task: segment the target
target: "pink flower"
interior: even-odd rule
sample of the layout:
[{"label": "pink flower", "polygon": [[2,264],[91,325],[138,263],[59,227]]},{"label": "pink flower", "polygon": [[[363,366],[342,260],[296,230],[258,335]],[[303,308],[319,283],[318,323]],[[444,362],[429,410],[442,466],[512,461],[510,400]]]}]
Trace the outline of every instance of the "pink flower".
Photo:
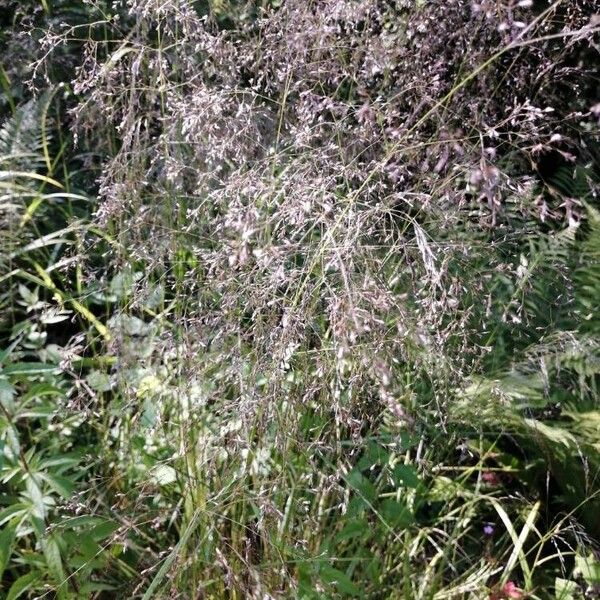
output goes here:
[{"label": "pink flower", "polygon": [[523,598],[523,594],[521,590],[517,588],[513,581],[509,581],[503,586],[502,591],[506,598],[513,599],[519,599]]},{"label": "pink flower", "polygon": [[491,471],[485,471],[487,472],[483,472],[481,477],[483,482],[489,485],[494,486],[499,485],[501,481],[499,477],[495,472]]},{"label": "pink flower", "polygon": [[512,581],[508,581],[500,590],[492,592],[489,597],[489,600],[520,600],[525,597],[522,590],[516,586],[516,584]]}]

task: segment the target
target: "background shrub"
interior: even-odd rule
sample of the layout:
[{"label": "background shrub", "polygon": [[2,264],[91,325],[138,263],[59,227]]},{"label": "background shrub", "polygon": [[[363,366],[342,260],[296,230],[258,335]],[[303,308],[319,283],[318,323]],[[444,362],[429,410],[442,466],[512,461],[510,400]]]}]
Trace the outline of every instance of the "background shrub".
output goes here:
[{"label": "background shrub", "polygon": [[378,0],[257,2],[133,1],[15,5],[13,29],[0,40],[11,56],[31,58],[3,66],[7,117],[2,133],[2,233],[8,247],[0,275],[10,285],[3,298],[2,390],[3,480],[11,486],[1,518],[7,595],[53,593],[60,597],[335,598],[579,598],[597,588],[598,368],[598,140],[597,19],[592,1],[412,2]]}]

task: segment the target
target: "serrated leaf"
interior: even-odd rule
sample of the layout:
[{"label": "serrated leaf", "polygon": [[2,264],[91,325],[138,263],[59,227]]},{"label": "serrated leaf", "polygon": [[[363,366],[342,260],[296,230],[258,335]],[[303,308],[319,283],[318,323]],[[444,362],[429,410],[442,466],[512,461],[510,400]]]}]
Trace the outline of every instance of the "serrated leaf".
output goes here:
[{"label": "serrated leaf", "polygon": [[110,376],[106,373],[97,370],[93,370],[87,375],[86,380],[90,387],[95,391],[100,392],[104,392],[109,391],[112,387]]},{"label": "serrated leaf", "polygon": [[359,517],[371,506],[361,495],[353,494],[350,499],[347,509],[346,516],[349,519]]},{"label": "serrated leaf", "polygon": [[18,284],[18,292],[22,299],[29,305],[34,305],[38,300],[38,294],[29,290],[24,284]]},{"label": "serrated leaf", "polygon": [[39,316],[40,322],[47,325],[59,323],[67,320],[72,314],[72,312],[67,310],[58,311],[56,310],[48,310]]},{"label": "serrated leaf", "polygon": [[151,472],[152,479],[159,485],[167,485],[175,482],[177,478],[177,474],[174,468],[168,465],[160,464],[153,468]]}]

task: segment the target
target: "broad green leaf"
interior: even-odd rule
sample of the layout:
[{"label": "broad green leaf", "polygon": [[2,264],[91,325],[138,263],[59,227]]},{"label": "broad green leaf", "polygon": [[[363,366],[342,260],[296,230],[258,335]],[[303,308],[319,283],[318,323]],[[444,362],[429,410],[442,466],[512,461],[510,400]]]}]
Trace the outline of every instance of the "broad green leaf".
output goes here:
[{"label": "broad green leaf", "polygon": [[35,375],[40,375],[52,373],[58,373],[60,369],[59,369],[58,365],[36,362],[23,362],[19,363],[14,363],[4,367],[1,373],[5,376],[19,376],[24,375],[28,376]]},{"label": "broad green leaf", "polygon": [[35,474],[27,474],[25,478],[27,496],[31,502],[32,508],[32,515],[43,521],[46,515],[46,507],[44,503],[44,499],[43,494],[36,476]]},{"label": "broad green leaf", "polygon": [[579,587],[576,582],[556,577],[555,580],[555,600],[577,600],[582,597],[580,591]]},{"label": "broad green leaf", "polygon": [[585,556],[578,554],[575,558],[575,567],[574,574],[582,577],[589,586],[600,586],[600,562],[595,559],[594,555],[590,553],[589,555]]},{"label": "broad green leaf", "polygon": [[9,449],[15,459],[19,455],[20,451],[20,446],[19,435],[17,430],[15,426],[11,422],[6,428],[6,442]]},{"label": "broad green leaf", "polygon": [[320,569],[319,573],[321,580],[331,586],[333,586],[342,593],[350,595],[353,597],[360,597],[361,594],[358,588],[347,574],[337,569],[325,564],[323,564]]},{"label": "broad green leaf", "polygon": [[22,516],[27,513],[27,505],[24,503],[16,503],[0,511],[0,526],[5,524],[17,515]]},{"label": "broad green leaf", "polygon": [[411,488],[417,488],[420,482],[417,472],[414,466],[405,464],[398,464],[394,467],[393,476],[394,483],[398,486],[403,486]]},{"label": "broad green leaf", "polygon": [[89,534],[92,539],[99,542],[104,540],[110,536],[119,529],[119,525],[117,522],[110,520],[106,520],[103,522],[98,524],[91,530]]},{"label": "broad green leaf", "polygon": [[92,389],[98,392],[104,392],[109,391],[112,387],[110,376],[106,373],[100,371],[94,370],[87,375],[86,379],[88,383]]},{"label": "broad green leaf", "polygon": [[110,294],[116,296],[117,299],[122,299],[131,293],[135,282],[142,278],[143,274],[140,272],[133,272],[131,268],[126,268],[113,277],[109,285],[108,290]]},{"label": "broad green leaf", "polygon": [[25,395],[24,393],[23,399],[25,402],[31,399],[36,398],[41,398],[47,396],[64,396],[64,391],[54,385],[50,383],[44,382],[40,382],[42,383],[37,383],[31,386]]},{"label": "broad green leaf", "polygon": [[6,597],[6,600],[15,600],[21,596],[25,592],[33,586],[37,582],[39,575],[35,570],[29,573],[20,577],[12,584]]},{"label": "broad green leaf", "polygon": [[382,504],[381,509],[382,516],[386,524],[393,528],[405,528],[410,526],[414,521],[414,516],[408,507],[403,503],[388,497]]},{"label": "broad green leaf", "polygon": [[364,499],[361,495],[353,494],[351,497],[347,507],[346,518],[350,519],[360,517],[365,511],[371,507],[370,503]]},{"label": "broad green leaf", "polygon": [[17,528],[20,522],[19,517],[12,520],[4,527],[0,533],[0,581],[2,581],[2,575],[9,562],[12,550],[12,548],[16,535]]},{"label": "broad green leaf", "polygon": [[49,458],[46,458],[39,463],[41,467],[45,468],[49,467],[60,466],[73,466],[78,465],[81,461],[81,454],[78,452],[71,452],[65,454]]},{"label": "broad green leaf", "polygon": [[40,316],[40,321],[45,324],[54,324],[62,322],[68,319],[72,313],[71,311],[61,310],[60,312],[48,311]]},{"label": "broad green leaf", "polygon": [[[97,582],[89,582],[80,587],[80,592],[83,597],[93,597],[93,592],[112,591],[118,590],[116,587],[107,583]],[[110,594],[114,597],[116,596]]]},{"label": "broad green leaf", "polygon": [[154,467],[151,471],[151,475],[153,480],[159,485],[167,485],[175,482],[177,478],[177,474],[174,468],[168,465],[161,464]]},{"label": "broad green leaf", "polygon": [[39,298],[37,291],[37,289],[33,292],[23,284],[19,284],[17,289],[19,294],[26,304],[30,305],[34,305],[38,302]]},{"label": "broad green leaf", "polygon": [[75,490],[75,486],[73,482],[67,478],[53,474],[41,473],[40,475],[49,485],[55,492],[67,500],[71,498]]},{"label": "broad green leaf", "polygon": [[15,407],[13,399],[15,395],[16,391],[15,389],[6,378],[0,376],[0,401],[9,412],[13,414]]},{"label": "broad green leaf", "polygon": [[364,454],[358,462],[357,468],[363,471],[370,468],[387,464],[389,457],[389,452],[379,444],[371,441],[368,445]]},{"label": "broad green leaf", "polygon": [[143,411],[141,421],[141,425],[145,428],[152,428],[156,423],[158,416],[158,411],[156,405],[150,398],[145,398],[143,405]]},{"label": "broad green leaf", "polygon": [[376,498],[377,492],[373,484],[358,470],[356,469],[349,472],[345,477],[346,482],[362,497],[369,502],[373,502]]},{"label": "broad green leaf", "polygon": [[67,593],[66,577],[64,571],[60,552],[58,544],[55,538],[51,536],[42,539],[42,548],[48,569],[56,584],[56,589],[59,597],[65,597]]},{"label": "broad green leaf", "polygon": [[363,536],[366,537],[370,537],[372,532],[369,522],[364,518],[355,518],[346,523],[341,531],[336,535],[335,540],[338,543],[354,538]]},{"label": "broad green leaf", "polygon": [[16,414],[15,417],[19,419],[32,419],[30,418],[48,419],[52,418],[56,413],[56,407],[45,405],[47,406],[40,406],[30,409],[19,410]]},{"label": "broad green leaf", "polygon": [[73,531],[63,537],[65,546],[71,550],[76,550],[77,554],[69,556],[69,566],[73,569],[78,569],[82,567],[87,570],[100,568],[104,561],[102,555],[102,547],[90,537],[87,533],[82,532],[75,534]]}]

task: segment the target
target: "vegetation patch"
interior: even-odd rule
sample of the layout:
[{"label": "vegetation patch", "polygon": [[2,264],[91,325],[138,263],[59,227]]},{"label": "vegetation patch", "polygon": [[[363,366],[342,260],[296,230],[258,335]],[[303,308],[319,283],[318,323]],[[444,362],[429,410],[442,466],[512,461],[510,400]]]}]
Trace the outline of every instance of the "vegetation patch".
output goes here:
[{"label": "vegetation patch", "polygon": [[580,600],[600,595],[600,306],[600,176],[598,55],[599,9],[592,0],[440,2],[392,0],[89,0],[5,1],[0,18],[0,568],[0,598],[397,599]]}]

